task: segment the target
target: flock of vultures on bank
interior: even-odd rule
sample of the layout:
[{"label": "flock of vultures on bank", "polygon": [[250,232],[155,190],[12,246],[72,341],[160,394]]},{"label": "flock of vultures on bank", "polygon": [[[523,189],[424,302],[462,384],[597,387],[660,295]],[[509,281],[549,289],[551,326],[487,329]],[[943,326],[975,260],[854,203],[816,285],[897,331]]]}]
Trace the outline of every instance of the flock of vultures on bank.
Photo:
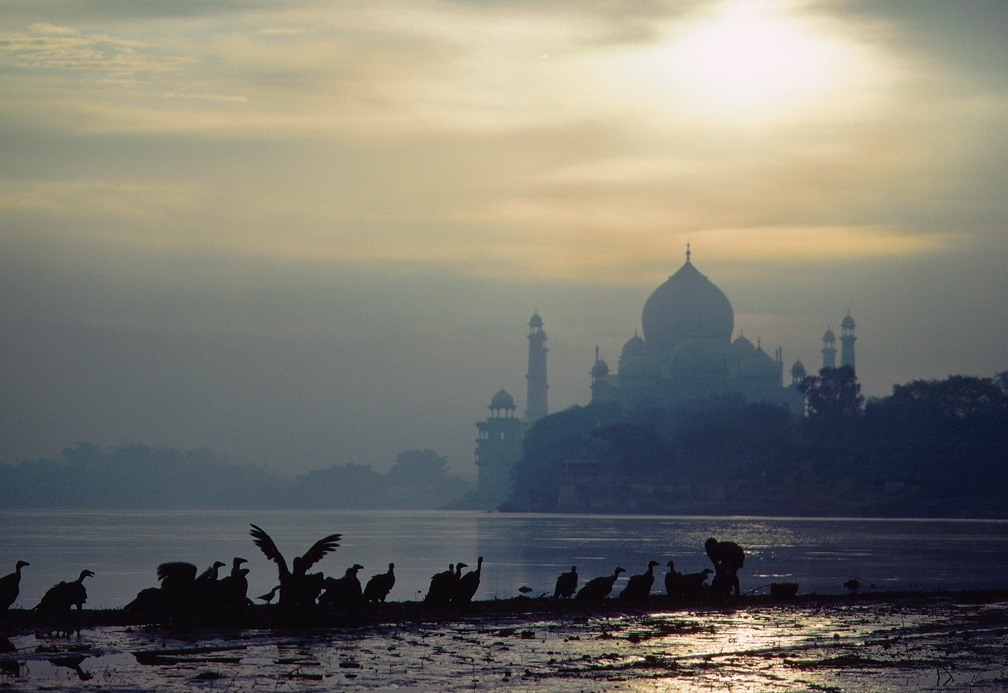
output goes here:
[{"label": "flock of vultures on bank", "polygon": [[[372,575],[363,587],[357,573],[364,568],[357,563],[347,568],[341,577],[333,578],[310,569],[339,545],[342,534],[331,534],[316,541],[303,555],[294,557],[289,563],[266,531],[252,523],[250,533],[254,543],[277,568],[277,586],[256,599],[274,606],[284,614],[331,613],[357,618],[371,604],[384,603],[395,585],[394,563],[389,563],[387,572]],[[237,619],[254,602],[248,595],[246,558],[234,557],[229,571],[220,575],[226,564],[218,561],[201,573],[191,562],[165,562],[156,567],[159,586],[141,590],[124,610],[150,622],[184,622]],[[711,596],[725,598],[739,594],[738,570],[743,568],[745,553],[737,543],[709,538],[704,545],[713,568],[686,574],[676,571],[673,561],[668,561],[664,581],[665,593],[673,600]],[[483,562],[481,555],[473,568],[461,561],[432,576],[423,604],[436,611],[471,603],[480,585]],[[582,584],[575,565],[557,577],[553,597],[557,600],[573,599],[589,604],[599,604],[609,597],[624,568],[617,566],[611,574],[593,578]],[[73,582],[61,582],[49,589],[32,611],[55,617],[68,617],[75,605],[79,613],[87,599],[84,581],[95,574],[85,568]],[[650,561],[644,573],[631,575],[622,590],[617,593],[618,599],[629,604],[645,604],[652,594],[658,561]],[[0,618],[8,611],[19,595],[22,572],[30,564],[18,560],[13,572],[0,578]],[[527,593],[533,590],[524,586],[518,591]]]}]

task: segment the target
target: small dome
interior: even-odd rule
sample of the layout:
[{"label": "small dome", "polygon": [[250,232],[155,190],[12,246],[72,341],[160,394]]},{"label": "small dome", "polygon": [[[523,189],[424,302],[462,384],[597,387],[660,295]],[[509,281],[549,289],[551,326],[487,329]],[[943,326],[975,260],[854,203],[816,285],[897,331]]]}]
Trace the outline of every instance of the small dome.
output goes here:
[{"label": "small dome", "polygon": [[730,359],[740,361],[750,356],[755,352],[756,348],[748,339],[740,335],[737,339],[732,342],[728,349],[728,355]]},{"label": "small dome", "polygon": [[830,328],[824,333],[823,338],[823,342],[835,342],[836,337],[832,330]]},{"label": "small dome", "polygon": [[797,378],[804,379],[806,376],[806,370],[799,358],[794,364],[791,369],[791,374],[793,378]]},{"label": "small dome", "polygon": [[534,328],[541,328],[543,325],[543,320],[536,311],[531,317],[529,323],[529,327]]},{"label": "small dome", "polygon": [[502,388],[492,398],[489,407],[490,411],[507,410],[511,411],[516,409],[513,397]]},{"label": "small dome", "polygon": [[623,346],[619,360],[619,376],[624,377],[646,377],[657,378],[660,374],[660,369],[648,355],[644,341],[639,335],[635,334]]},{"label": "small dome", "polygon": [[636,334],[628,340],[623,347],[620,358],[621,360],[644,355],[645,351],[644,341]]},{"label": "small dome", "polygon": [[608,376],[609,370],[608,365],[604,359],[598,359],[595,363],[591,371],[591,375],[595,378],[603,378]]},{"label": "small dome", "polygon": [[854,320],[848,312],[848,313],[841,323],[841,328],[846,329],[854,329],[856,326]]}]

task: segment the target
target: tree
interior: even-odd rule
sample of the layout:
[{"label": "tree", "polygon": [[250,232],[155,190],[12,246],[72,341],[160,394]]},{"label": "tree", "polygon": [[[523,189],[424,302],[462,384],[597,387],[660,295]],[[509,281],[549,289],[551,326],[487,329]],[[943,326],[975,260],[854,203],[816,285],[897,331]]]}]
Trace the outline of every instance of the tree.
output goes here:
[{"label": "tree", "polygon": [[1002,437],[1008,417],[1008,393],[998,385],[996,379],[957,375],[942,380],[918,380],[905,385],[895,385],[891,396],[873,403],[865,410],[872,427],[885,430],[890,436],[897,435],[919,439],[940,439],[949,440],[964,435],[971,439],[982,437]]},{"label": "tree", "polygon": [[523,456],[511,469],[512,495],[504,507],[517,510],[551,512],[556,510],[564,460],[592,457],[601,441],[592,434],[597,430],[618,420],[621,410],[617,403],[595,403],[583,407],[574,406],[539,419],[527,432],[523,441]]},{"label": "tree", "polygon": [[438,481],[447,473],[447,458],[430,449],[415,449],[402,452],[396,456],[394,465],[388,473],[389,480],[395,484],[415,484],[425,486]]},{"label": "tree", "polygon": [[843,366],[835,369],[825,368],[820,370],[819,375],[806,377],[801,385],[801,390],[805,393],[810,420],[828,424],[837,424],[855,419],[861,411],[864,403],[864,397],[860,393],[860,387],[854,369],[850,366]]}]

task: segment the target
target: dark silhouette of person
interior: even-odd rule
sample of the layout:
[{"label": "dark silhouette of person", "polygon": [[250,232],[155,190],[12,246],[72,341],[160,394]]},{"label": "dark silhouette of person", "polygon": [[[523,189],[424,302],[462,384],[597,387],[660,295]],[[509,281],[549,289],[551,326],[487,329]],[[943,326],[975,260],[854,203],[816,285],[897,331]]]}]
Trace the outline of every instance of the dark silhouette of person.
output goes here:
[{"label": "dark silhouette of person", "polygon": [[715,567],[715,575],[711,586],[714,593],[720,596],[727,596],[732,593],[737,597],[740,593],[740,585],[737,573],[743,566],[745,555],[743,550],[737,543],[729,541],[720,542],[711,536],[705,543],[706,552]]}]

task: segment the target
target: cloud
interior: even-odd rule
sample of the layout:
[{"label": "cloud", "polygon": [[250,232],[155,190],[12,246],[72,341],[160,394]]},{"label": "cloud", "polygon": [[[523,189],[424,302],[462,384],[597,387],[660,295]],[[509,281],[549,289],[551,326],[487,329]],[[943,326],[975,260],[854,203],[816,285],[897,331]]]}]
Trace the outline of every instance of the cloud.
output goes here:
[{"label": "cloud", "polygon": [[[285,403],[284,425],[298,431],[351,420],[330,438],[370,437],[355,448],[440,447],[433,430],[461,430],[452,446],[469,462],[473,420],[501,384],[520,396],[525,322],[536,305],[548,321],[557,406],[581,402],[596,339],[613,359],[636,325],[647,293],[680,265],[688,239],[698,266],[726,289],[749,332],[798,348],[808,364],[827,321],[851,308],[866,331],[864,374],[884,385],[964,360],[993,365],[1004,315],[1008,157],[1008,98],[1000,37],[1004,10],[981,2],[959,10],[899,2],[755,2],[768,36],[810,50],[823,84],[799,96],[773,90],[794,82],[770,82],[777,106],[746,115],[767,90],[703,97],[704,80],[686,79],[679,41],[726,31],[709,25],[738,1],[620,3],[609,0],[505,1],[80,3],[8,3],[0,36],[0,192],[1,303],[13,364],[51,346],[11,392],[29,398],[40,421],[65,421],[56,448],[84,439],[118,445],[138,438],[115,438],[116,411],[152,435],[165,435],[137,404],[145,397],[162,397],[178,438],[144,441],[188,448],[224,440],[213,412],[234,411],[260,443],[270,435],[272,398]],[[906,338],[927,323],[935,338],[907,355]],[[108,412],[80,419],[90,389],[100,393]],[[298,424],[298,387],[310,390],[312,407]],[[983,320],[975,347],[962,344],[973,319]],[[742,72],[729,69],[714,73],[725,87]],[[386,418],[384,400],[398,395],[397,413]],[[90,424],[108,432],[103,440],[88,434]],[[49,414],[46,401],[72,402]],[[16,411],[13,394],[0,412]]]},{"label": "cloud", "polygon": [[25,32],[8,32],[0,35],[0,53],[17,68],[44,72],[83,71],[98,73],[102,78],[114,81],[129,81],[140,76],[177,70],[182,65],[192,60],[178,56],[158,55],[152,50],[154,46],[146,41],[93,33],[86,34],[76,29],[45,24],[34,24]]}]

